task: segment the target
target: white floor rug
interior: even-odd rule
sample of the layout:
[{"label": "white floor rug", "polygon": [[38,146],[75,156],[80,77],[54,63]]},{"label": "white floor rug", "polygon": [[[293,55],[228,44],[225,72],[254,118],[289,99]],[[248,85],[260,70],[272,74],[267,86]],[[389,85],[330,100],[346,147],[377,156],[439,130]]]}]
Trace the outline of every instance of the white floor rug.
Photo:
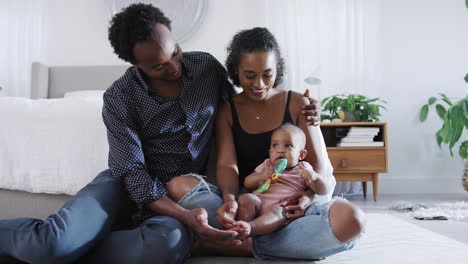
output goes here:
[{"label": "white floor rug", "polygon": [[186,263],[193,264],[209,263],[207,264],[218,263],[228,264],[235,263],[268,263],[281,264],[306,263],[329,264],[372,264],[376,263],[383,264],[443,264],[447,263],[454,264],[464,264],[468,263],[468,245],[462,243],[412,224],[390,214],[385,214],[369,213],[367,216],[367,228],[360,241],[354,249],[316,262],[308,261],[258,261],[251,258],[195,258],[191,259]]},{"label": "white floor rug", "polygon": [[444,203],[429,204],[423,203],[417,203],[406,201],[400,201],[391,205],[390,208],[391,209],[402,212],[410,216],[418,219],[421,218],[426,219],[437,218],[441,217],[450,220],[457,221],[468,222],[468,204],[463,201],[458,202]]}]

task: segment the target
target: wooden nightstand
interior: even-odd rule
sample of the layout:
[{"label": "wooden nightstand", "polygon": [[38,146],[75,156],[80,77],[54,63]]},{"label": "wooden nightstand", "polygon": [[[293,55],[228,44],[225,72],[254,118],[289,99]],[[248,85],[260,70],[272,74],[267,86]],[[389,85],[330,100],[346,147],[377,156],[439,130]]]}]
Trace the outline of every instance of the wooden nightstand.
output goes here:
[{"label": "wooden nightstand", "polygon": [[[387,149],[387,136],[386,123],[351,122],[349,123],[323,123],[320,125],[326,143],[328,154],[334,170],[336,181],[361,181],[363,185],[364,198],[367,194],[367,181],[372,181],[373,189],[373,197],[376,202],[378,194],[378,174],[387,172],[388,168]],[[340,141],[341,136],[346,134],[351,126],[368,127],[380,127],[379,135],[375,136],[374,141],[383,141],[385,146],[379,147],[338,147],[336,146]]]}]

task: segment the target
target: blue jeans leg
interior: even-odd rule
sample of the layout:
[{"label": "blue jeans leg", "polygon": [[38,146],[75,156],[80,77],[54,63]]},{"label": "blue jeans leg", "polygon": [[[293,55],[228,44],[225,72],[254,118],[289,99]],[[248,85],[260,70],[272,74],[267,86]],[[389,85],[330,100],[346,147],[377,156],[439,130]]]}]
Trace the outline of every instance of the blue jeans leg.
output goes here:
[{"label": "blue jeans leg", "polygon": [[[178,202],[179,205],[186,209],[204,208],[208,214],[208,224],[215,228],[222,229],[217,219],[217,209],[223,204],[223,200],[220,196],[220,192],[218,188],[214,185],[210,183],[206,183],[200,182],[200,183],[187,192]],[[209,189],[208,191],[207,186]]]},{"label": "blue jeans leg", "polygon": [[357,239],[344,243],[337,240],[331,228],[329,221],[329,209],[332,202],[326,202],[324,203],[313,203],[306,211],[304,216],[292,222],[278,231],[269,234],[258,236],[254,238],[253,253],[256,258],[261,259],[302,259],[311,260],[323,258],[353,248]]},{"label": "blue jeans leg", "polygon": [[147,220],[136,229],[116,231],[112,232],[84,257],[78,263],[89,264],[111,263],[116,264],[131,264],[135,263],[144,264],[148,263],[155,264],[161,263],[162,264],[183,263],[189,255],[193,242],[193,234],[189,229],[177,220],[171,217],[165,216],[156,216]]},{"label": "blue jeans leg", "polygon": [[12,256],[20,260],[30,263],[71,263],[83,255],[101,239],[110,232],[113,224],[127,203],[121,201],[128,201],[127,195],[125,191],[112,176],[108,169],[99,174],[94,180],[79,191],[76,195],[66,202],[58,212],[51,215],[45,220],[29,218],[21,218],[6,220],[0,220],[0,254]]}]

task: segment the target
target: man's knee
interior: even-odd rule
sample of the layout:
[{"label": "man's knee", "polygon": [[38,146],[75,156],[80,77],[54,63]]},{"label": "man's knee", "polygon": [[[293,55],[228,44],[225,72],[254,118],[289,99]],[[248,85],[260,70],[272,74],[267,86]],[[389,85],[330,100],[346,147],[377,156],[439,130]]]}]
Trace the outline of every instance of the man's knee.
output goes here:
[{"label": "man's knee", "polygon": [[105,180],[115,181],[115,179],[112,174],[110,169],[107,169],[101,172],[95,177],[94,181],[107,181]]},{"label": "man's knee", "polygon": [[365,215],[361,209],[349,202],[345,201],[335,201],[330,208],[330,212],[329,214],[331,227],[333,232],[338,240],[342,242],[347,242],[359,235],[363,230],[366,222]]},{"label": "man's knee", "polygon": [[142,232],[145,238],[143,248],[146,252],[141,252],[141,256],[144,256],[141,263],[153,263],[147,261],[149,260],[154,261],[155,257],[157,259],[162,263],[182,263],[187,258],[194,241],[193,234],[188,228],[179,221],[171,217],[161,216],[156,219],[150,219],[143,224],[142,228]]},{"label": "man's knee", "polygon": [[53,224],[45,220],[42,224],[44,229],[44,237],[36,242],[41,244],[34,248],[34,252],[31,254],[20,254],[23,255],[29,255],[33,263],[35,263],[34,260],[38,260],[41,262],[54,264],[57,263],[72,263],[78,259],[82,255],[91,247],[91,242],[79,243],[62,231],[57,232],[56,230],[52,231],[52,227],[47,228],[47,225],[51,225]]},{"label": "man's knee", "polygon": [[166,187],[170,197],[176,202],[180,200],[187,192],[198,184],[200,180],[197,179],[192,177],[182,176],[178,176],[180,177],[175,177],[169,181],[166,185]]}]

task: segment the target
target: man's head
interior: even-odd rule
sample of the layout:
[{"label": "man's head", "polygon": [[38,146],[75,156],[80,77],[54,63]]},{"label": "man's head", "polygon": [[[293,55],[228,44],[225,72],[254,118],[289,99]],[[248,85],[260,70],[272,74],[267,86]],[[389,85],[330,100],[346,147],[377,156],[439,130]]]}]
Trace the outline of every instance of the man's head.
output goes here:
[{"label": "man's head", "polygon": [[296,166],[298,162],[306,157],[307,153],[305,149],[306,139],[304,132],[298,127],[294,125],[290,124],[284,124],[275,130],[272,135],[271,140],[269,152],[270,160],[273,164],[277,163],[279,159],[284,158],[288,160],[287,168]]},{"label": "man's head", "polygon": [[182,52],[171,32],[171,21],[164,14],[161,10],[151,5],[138,3],[131,5],[124,9],[113,17],[108,31],[108,37],[113,48],[118,57],[140,68],[149,78],[171,81],[180,79],[182,73],[181,62]]}]

